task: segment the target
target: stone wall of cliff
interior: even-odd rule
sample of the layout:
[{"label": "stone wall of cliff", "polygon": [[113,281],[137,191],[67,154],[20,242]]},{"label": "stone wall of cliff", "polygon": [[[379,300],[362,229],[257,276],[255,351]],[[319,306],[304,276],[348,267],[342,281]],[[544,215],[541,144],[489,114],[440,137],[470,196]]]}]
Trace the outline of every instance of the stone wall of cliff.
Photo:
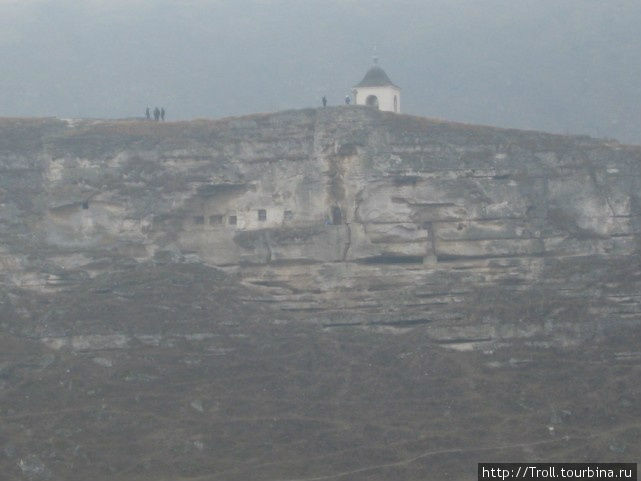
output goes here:
[{"label": "stone wall of cliff", "polygon": [[641,216],[641,148],[591,139],[450,123],[380,112],[362,106],[294,111],[219,120],[170,123],[1,119],[0,123],[0,279],[4,292],[0,306],[3,319],[32,319],[35,308],[22,301],[24,296],[68,292],[113,271],[137,265],[196,264],[220,269],[252,290],[252,302],[262,301],[283,315],[320,322],[329,329],[351,324],[382,329],[426,328],[440,342],[464,346],[513,338],[551,336],[565,343],[641,320],[640,274]]}]

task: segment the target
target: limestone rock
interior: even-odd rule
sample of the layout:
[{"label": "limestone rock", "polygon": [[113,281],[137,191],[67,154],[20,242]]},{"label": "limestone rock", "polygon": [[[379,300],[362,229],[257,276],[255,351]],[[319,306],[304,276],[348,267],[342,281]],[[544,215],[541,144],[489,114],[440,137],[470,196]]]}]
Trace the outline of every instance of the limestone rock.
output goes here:
[{"label": "limestone rock", "polygon": [[[129,339],[121,329],[101,333],[117,308],[86,309],[73,328],[62,326],[60,319],[81,314],[73,301],[41,309],[50,319],[34,325],[31,296],[55,296],[91,285],[93,290],[78,305],[95,305],[97,296],[134,304],[149,291],[142,285],[126,284],[127,272],[145,266],[197,265],[207,269],[222,269],[251,291],[243,301],[273,306],[273,319],[283,314],[322,321],[376,323],[430,319],[424,327],[444,342],[552,335],[567,341],[615,326],[640,323],[641,148],[590,139],[452,123],[387,113],[357,106],[292,111],[230,119],[171,123],[35,120],[2,120],[0,135],[7,139],[0,152],[0,246],[1,286],[13,295],[0,297],[0,314],[23,331],[83,350],[107,339]],[[177,323],[185,311],[172,301],[151,306]],[[119,282],[103,282],[117,271]],[[113,325],[126,325],[129,313]],[[137,333],[157,336],[160,329]]]}]

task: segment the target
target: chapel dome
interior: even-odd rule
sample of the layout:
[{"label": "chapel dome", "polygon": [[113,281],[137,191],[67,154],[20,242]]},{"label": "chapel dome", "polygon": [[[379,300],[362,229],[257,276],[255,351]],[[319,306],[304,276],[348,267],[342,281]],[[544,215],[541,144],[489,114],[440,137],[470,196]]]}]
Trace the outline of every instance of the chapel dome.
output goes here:
[{"label": "chapel dome", "polygon": [[392,82],[384,70],[380,67],[376,65],[369,69],[360,83],[354,87],[378,87],[389,86],[398,87],[394,84]]}]

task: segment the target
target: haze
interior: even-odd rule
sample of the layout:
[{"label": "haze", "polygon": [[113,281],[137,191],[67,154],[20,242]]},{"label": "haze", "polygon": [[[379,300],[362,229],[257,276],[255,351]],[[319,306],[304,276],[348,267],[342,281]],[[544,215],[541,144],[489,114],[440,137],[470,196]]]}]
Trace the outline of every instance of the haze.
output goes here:
[{"label": "haze", "polygon": [[146,106],[165,106],[169,120],[225,116],[317,106],[325,94],[331,104],[339,103],[369,68],[374,45],[388,74],[402,89],[404,113],[466,122],[613,138],[629,143],[641,143],[641,34],[641,3],[637,1],[545,0],[426,1],[330,0],[155,1],[0,0],[0,116],[38,116],[123,118],[143,115]]}]

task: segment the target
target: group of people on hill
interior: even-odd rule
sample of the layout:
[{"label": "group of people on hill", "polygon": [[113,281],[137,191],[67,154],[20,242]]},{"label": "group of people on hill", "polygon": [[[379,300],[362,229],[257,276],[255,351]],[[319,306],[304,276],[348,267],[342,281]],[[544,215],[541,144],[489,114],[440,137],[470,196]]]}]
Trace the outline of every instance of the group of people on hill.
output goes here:
[{"label": "group of people on hill", "polygon": [[[349,105],[351,101],[351,99],[349,95],[347,95],[344,100],[346,105]],[[322,103],[323,107],[326,107],[327,105],[327,100],[326,96],[323,96],[322,99]]]},{"label": "group of people on hill", "polygon": [[[153,117],[155,121],[160,121],[158,120],[164,121],[165,119],[165,111],[164,107],[159,108],[155,107],[153,111]],[[145,115],[147,120],[151,120],[151,112],[149,106],[148,108],[147,106]]]},{"label": "group of people on hill", "polygon": [[[165,121],[165,111],[164,107],[154,107],[153,113],[148,106],[146,109],[145,116],[147,120],[152,120],[152,112],[153,114],[153,119],[156,121]],[[327,100],[326,96],[322,96],[322,103],[323,107],[327,107]],[[345,98],[345,105],[349,105],[351,101],[349,94]]]}]

